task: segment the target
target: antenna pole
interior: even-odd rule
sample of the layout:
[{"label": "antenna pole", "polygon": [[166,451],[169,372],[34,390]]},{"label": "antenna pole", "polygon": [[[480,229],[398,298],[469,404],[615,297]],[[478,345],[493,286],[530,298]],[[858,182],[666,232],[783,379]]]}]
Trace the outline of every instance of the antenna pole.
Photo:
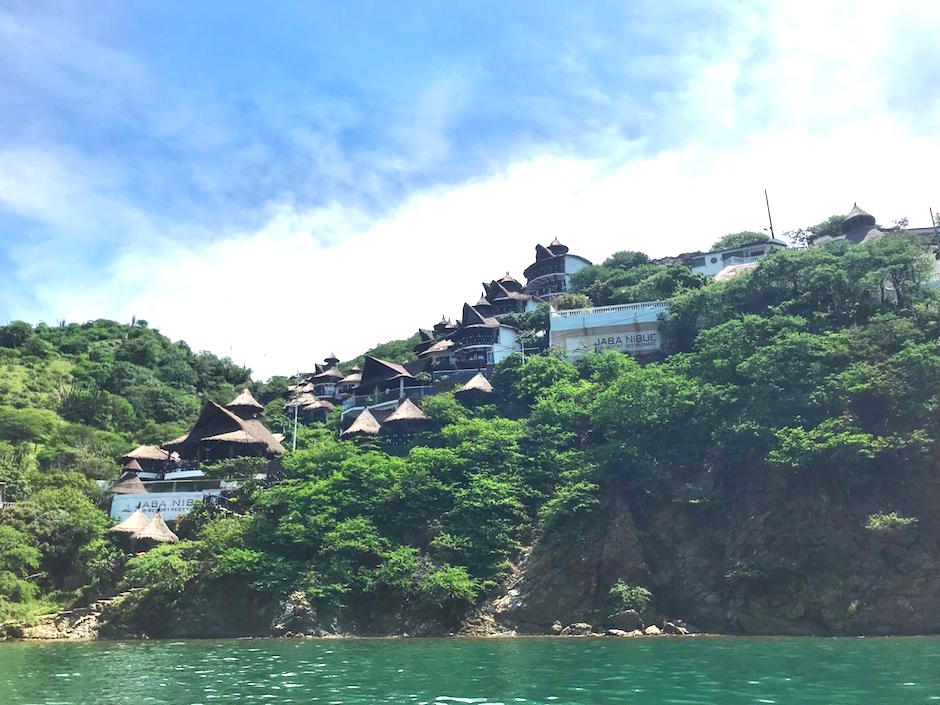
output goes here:
[{"label": "antenna pole", "polygon": [[765,195],[765,200],[767,211],[770,229],[771,239],[775,239],[774,231],[771,214],[769,203],[769,199],[767,189],[764,189]]},{"label": "antenna pole", "polygon": [[292,451],[296,451],[297,430],[298,418],[298,413],[299,405],[295,403],[294,408],[293,433]]}]

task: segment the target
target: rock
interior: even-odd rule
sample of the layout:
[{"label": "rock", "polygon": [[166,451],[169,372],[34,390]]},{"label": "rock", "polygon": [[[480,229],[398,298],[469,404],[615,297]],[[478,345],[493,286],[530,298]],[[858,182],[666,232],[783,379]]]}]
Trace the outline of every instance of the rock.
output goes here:
[{"label": "rock", "polygon": [[636,629],[631,631],[626,635],[629,637],[639,637],[644,636],[644,632],[640,629]]},{"label": "rock", "polygon": [[630,636],[630,633],[626,631],[620,629],[610,628],[605,631],[605,635],[612,637],[626,637]]},{"label": "rock", "polygon": [[565,636],[590,636],[593,632],[593,626],[587,623],[579,622],[567,626],[562,630],[561,634]]},{"label": "rock", "polygon": [[644,625],[640,616],[636,610],[632,609],[624,610],[608,617],[607,622],[610,627],[630,631],[636,629],[642,629]]},{"label": "rock", "polygon": [[551,630],[555,635],[561,634],[563,630],[563,626],[559,621],[555,621],[551,626]]},{"label": "rock", "polygon": [[654,625],[650,625],[643,630],[643,634],[649,636],[656,635],[660,635],[663,633],[658,627]]},{"label": "rock", "polygon": [[277,636],[289,636],[322,635],[322,631],[319,627],[316,613],[303,591],[294,591],[283,604],[282,612],[273,621],[271,625],[271,632]]},{"label": "rock", "polygon": [[674,622],[667,621],[663,624],[662,631],[663,633],[671,635],[685,635],[689,633],[688,630],[680,626]]}]

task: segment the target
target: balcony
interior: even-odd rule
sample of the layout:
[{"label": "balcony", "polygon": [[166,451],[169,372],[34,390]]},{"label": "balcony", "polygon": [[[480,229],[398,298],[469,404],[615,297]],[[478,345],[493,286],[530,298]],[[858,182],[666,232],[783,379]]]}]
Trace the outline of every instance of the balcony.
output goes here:
[{"label": "balcony", "polygon": [[668,303],[663,300],[585,308],[560,311],[552,311],[550,315],[550,332],[556,332],[632,324],[654,322],[668,314]]},{"label": "balcony", "polygon": [[417,401],[424,397],[434,393],[432,385],[407,387],[402,390],[397,389],[365,395],[353,395],[344,400],[342,404],[342,410],[343,414],[355,408],[366,408],[383,404],[400,401],[406,398]]}]

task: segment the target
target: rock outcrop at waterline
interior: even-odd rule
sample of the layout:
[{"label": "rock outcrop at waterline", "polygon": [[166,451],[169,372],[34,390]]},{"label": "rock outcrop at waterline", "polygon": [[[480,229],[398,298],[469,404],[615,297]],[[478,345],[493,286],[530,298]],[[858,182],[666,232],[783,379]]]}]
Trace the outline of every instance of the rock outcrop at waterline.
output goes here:
[{"label": "rock outcrop at waterline", "polygon": [[[940,482],[920,486],[918,491],[887,476],[869,486],[867,494],[841,495],[837,490],[793,488],[770,477],[745,477],[736,488],[726,488],[722,504],[641,501],[625,494],[608,499],[599,511],[551,532],[526,551],[502,593],[480,610],[492,620],[492,631],[539,634],[559,633],[551,625],[593,624],[594,630],[646,628],[632,615],[611,612],[608,590],[619,579],[651,589],[659,615],[677,615],[704,631],[721,633],[813,635],[923,634],[940,632]],[[869,515],[887,506],[919,518],[916,523],[889,531],[875,531],[866,526]],[[677,633],[677,621],[658,619],[656,627],[666,633]]]}]

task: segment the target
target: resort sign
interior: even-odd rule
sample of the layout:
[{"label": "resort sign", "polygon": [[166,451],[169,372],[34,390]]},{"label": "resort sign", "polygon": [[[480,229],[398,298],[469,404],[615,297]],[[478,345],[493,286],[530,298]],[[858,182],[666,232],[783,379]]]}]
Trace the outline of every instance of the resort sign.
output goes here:
[{"label": "resort sign", "polygon": [[661,347],[660,323],[668,314],[668,304],[664,301],[645,302],[559,311],[552,310],[550,314],[550,345],[563,350],[570,359],[577,359],[587,354],[612,350],[641,356],[659,351]]},{"label": "resort sign", "polygon": [[601,352],[611,349],[627,353],[639,353],[660,350],[659,332],[655,330],[648,330],[639,332],[627,331],[597,335],[570,337],[566,339],[569,355],[582,355],[589,352]]},{"label": "resort sign", "polygon": [[110,516],[120,521],[126,518],[138,508],[151,517],[159,511],[165,520],[176,518],[191,511],[196,503],[203,501],[206,495],[221,495],[221,489],[208,489],[194,492],[169,492],[134,494],[114,494],[111,507]]}]

